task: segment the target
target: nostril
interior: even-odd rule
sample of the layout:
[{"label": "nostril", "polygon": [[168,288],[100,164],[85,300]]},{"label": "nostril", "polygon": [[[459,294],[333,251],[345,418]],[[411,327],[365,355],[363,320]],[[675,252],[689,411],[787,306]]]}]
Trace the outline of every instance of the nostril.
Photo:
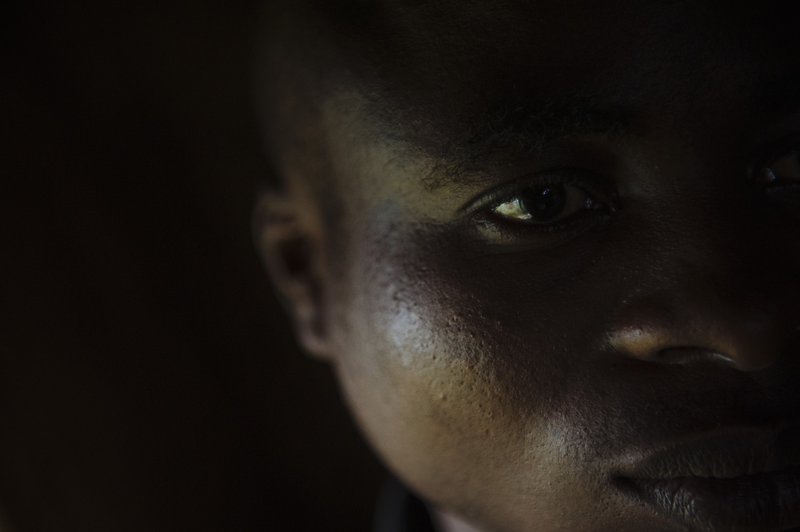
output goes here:
[{"label": "nostril", "polygon": [[668,364],[684,365],[702,363],[708,363],[730,367],[734,367],[737,365],[735,360],[728,355],[704,348],[691,346],[683,346],[661,349],[656,353],[653,361]]},{"label": "nostril", "polygon": [[796,322],[787,322],[778,311],[767,312],[742,305],[699,303],[695,301],[680,312],[651,303],[647,306],[637,305],[615,319],[614,326],[606,336],[607,346],[620,355],[651,363],[685,365],[699,364],[721,368],[729,368],[749,372],[765,370],[777,364],[780,359],[785,358],[787,340],[792,337]]}]

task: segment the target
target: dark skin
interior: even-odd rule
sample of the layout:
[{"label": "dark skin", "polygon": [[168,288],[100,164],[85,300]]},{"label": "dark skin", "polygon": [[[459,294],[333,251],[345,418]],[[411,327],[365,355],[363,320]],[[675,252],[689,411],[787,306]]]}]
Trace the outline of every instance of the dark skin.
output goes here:
[{"label": "dark skin", "polygon": [[[473,0],[456,2],[377,3],[368,19],[372,26],[349,72],[321,96],[315,148],[325,155],[326,199],[310,184],[321,171],[290,148],[275,163],[288,181],[284,192],[264,194],[257,212],[260,243],[270,271],[293,316],[300,340],[309,351],[331,362],[349,405],[370,442],[392,470],[436,509],[446,530],[516,531],[585,530],[786,530],[800,526],[800,505],[789,496],[767,501],[764,511],[704,495],[731,486],[728,479],[689,493],[672,490],[669,479],[767,475],[767,479],[743,483],[743,502],[765,485],[798,486],[794,475],[774,477],[800,463],[782,449],[795,446],[793,427],[800,421],[800,191],[800,56],[792,14],[767,5],[721,12],[693,3],[492,2]],[[715,473],[688,465],[741,445],[757,465],[747,469],[733,450],[731,468]],[[671,512],[630,492],[640,478],[666,482]],[[645,474],[641,464],[662,448],[683,445],[680,457]],[[308,68],[336,70],[329,61]]]}]

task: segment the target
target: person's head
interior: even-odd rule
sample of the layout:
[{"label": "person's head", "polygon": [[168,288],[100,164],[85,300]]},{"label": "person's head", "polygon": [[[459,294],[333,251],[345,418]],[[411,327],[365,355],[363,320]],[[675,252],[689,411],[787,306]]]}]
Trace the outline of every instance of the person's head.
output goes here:
[{"label": "person's head", "polygon": [[548,0],[313,0],[272,4],[260,95],[269,156],[278,182],[264,193],[257,210],[257,241],[307,351],[331,363],[360,428],[391,470],[433,506],[487,531],[570,530],[779,530],[800,526],[799,483],[796,422],[800,421],[800,37],[796,15],[777,2],[717,3],[689,1],[607,2]]}]

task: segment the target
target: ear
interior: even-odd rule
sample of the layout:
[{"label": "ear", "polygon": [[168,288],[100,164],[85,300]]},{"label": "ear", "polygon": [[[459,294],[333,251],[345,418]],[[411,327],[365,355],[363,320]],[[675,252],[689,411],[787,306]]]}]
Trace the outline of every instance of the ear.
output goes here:
[{"label": "ear", "polygon": [[254,210],[253,225],[255,243],[268,273],[293,322],[296,335],[302,347],[313,356],[323,359],[330,358],[328,333],[325,321],[323,285],[324,273],[322,262],[322,234],[312,221],[299,215],[308,212],[308,205],[285,193],[269,191],[260,194]]}]

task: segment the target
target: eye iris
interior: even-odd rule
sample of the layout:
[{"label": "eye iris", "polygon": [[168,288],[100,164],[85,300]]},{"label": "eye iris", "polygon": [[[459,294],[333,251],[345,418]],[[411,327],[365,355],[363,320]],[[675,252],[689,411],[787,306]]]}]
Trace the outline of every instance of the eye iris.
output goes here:
[{"label": "eye iris", "polygon": [[535,221],[547,221],[555,218],[562,213],[566,202],[566,193],[563,185],[543,185],[525,189],[520,197],[521,202],[523,206]]}]

